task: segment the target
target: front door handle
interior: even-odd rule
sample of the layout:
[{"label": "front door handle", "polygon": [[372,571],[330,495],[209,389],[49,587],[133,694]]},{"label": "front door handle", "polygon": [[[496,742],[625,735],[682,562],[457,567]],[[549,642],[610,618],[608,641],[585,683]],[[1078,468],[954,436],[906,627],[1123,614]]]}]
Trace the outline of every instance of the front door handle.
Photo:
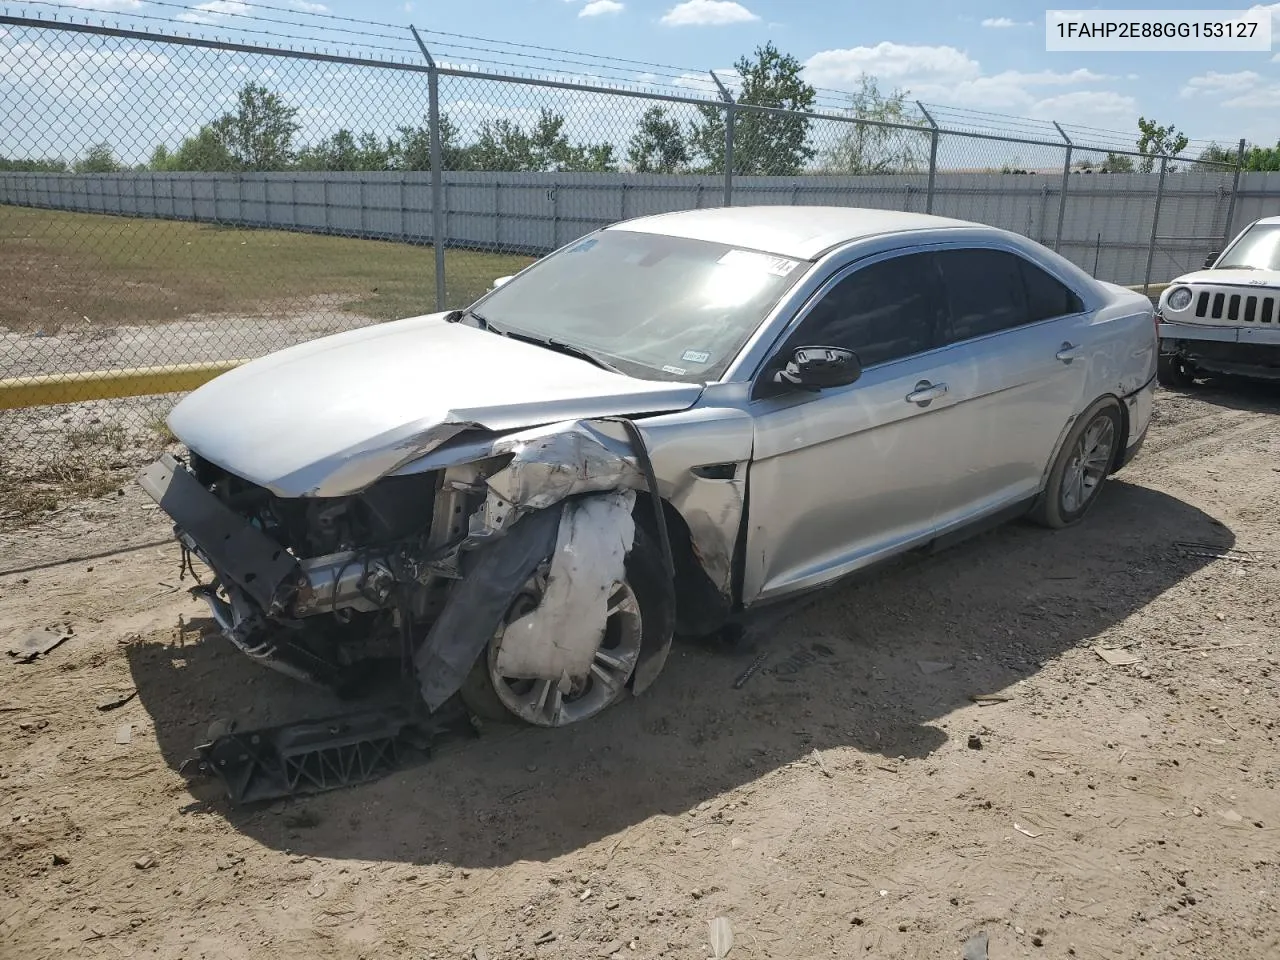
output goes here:
[{"label": "front door handle", "polygon": [[946,383],[934,384],[927,380],[921,380],[916,385],[913,391],[905,397],[906,401],[925,408],[934,400],[946,395],[949,391]]},{"label": "front door handle", "polygon": [[1063,363],[1070,364],[1077,355],[1079,349],[1078,345],[1071,344],[1070,342],[1064,342],[1055,354],[1055,358]]}]

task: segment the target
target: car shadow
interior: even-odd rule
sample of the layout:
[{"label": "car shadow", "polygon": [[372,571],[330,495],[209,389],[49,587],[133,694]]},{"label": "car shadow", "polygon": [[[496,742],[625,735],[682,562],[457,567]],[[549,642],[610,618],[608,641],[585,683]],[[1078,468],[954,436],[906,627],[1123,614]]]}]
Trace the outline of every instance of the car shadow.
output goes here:
[{"label": "car shadow", "polygon": [[[851,747],[872,763],[927,757],[956,737],[962,743],[974,729],[952,729],[947,715],[981,695],[1019,696],[1018,684],[1056,657],[1114,629],[1135,612],[1209,562],[1204,551],[1183,552],[1176,544],[1190,541],[1227,549],[1235,543],[1232,532],[1203,512],[1171,496],[1115,479],[1085,523],[1057,532],[1011,524],[934,555],[913,556],[865,577],[811,596],[802,607],[763,612],[738,643],[678,645],[655,688],[581,727],[555,731],[513,726],[447,745],[428,762],[397,771],[374,783],[258,808],[231,808],[212,784],[192,785],[193,801],[266,846],[325,857],[489,867],[521,860],[548,860],[664,814],[674,816],[827,748]],[[202,637],[193,622],[176,644],[136,644],[127,649],[136,688],[152,718],[164,760],[175,769],[188,758],[210,720],[231,716],[245,729],[341,709],[339,703],[252,663],[217,635]],[[763,652],[768,663],[738,689],[733,682]]]},{"label": "car shadow", "polygon": [[1199,382],[1189,389],[1178,391],[1181,395],[1216,406],[1243,411],[1280,414],[1280,381],[1272,381],[1223,376],[1215,376]]}]

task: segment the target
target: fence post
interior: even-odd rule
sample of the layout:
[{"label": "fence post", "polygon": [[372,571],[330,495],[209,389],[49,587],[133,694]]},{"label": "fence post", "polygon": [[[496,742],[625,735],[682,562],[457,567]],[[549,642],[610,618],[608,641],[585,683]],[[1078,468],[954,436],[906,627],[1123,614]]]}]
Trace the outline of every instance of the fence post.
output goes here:
[{"label": "fence post", "polygon": [[1149,295],[1149,289],[1150,285],[1158,233],[1158,226],[1168,162],[1168,156],[1162,156],[1156,198],[1153,213],[1153,219],[1143,289],[1144,295]]},{"label": "fence post", "polygon": [[733,157],[734,151],[735,119],[735,103],[731,94],[713,71],[709,71],[725,104],[725,115],[724,176],[724,190],[723,205],[728,207],[732,205]]},{"label": "fence post", "polygon": [[433,250],[435,265],[436,310],[444,311],[446,302],[444,215],[443,206],[443,180],[439,101],[439,73],[434,60],[429,53],[415,27],[411,24],[410,29],[428,65],[430,155],[431,177]]},{"label": "fence post", "polygon": [[938,124],[920,101],[916,101],[917,107],[928,122],[931,128],[930,159],[925,210],[926,214],[932,214],[934,206],[936,173],[937,167],[937,156],[940,138]]},{"label": "fence post", "polygon": [[1058,221],[1056,226],[1055,239],[1053,248],[1055,252],[1060,252],[1065,216],[1073,149],[1073,143],[1059,124],[1053,120],[1053,125],[1066,143],[1066,147],[1058,215]]},{"label": "fence post", "polygon": [[1238,145],[1237,157],[1231,193],[1228,205],[1222,245],[1224,251],[1226,246],[1230,241],[1232,234],[1232,224],[1239,188],[1240,179],[1244,161],[1246,142],[1242,137]]}]

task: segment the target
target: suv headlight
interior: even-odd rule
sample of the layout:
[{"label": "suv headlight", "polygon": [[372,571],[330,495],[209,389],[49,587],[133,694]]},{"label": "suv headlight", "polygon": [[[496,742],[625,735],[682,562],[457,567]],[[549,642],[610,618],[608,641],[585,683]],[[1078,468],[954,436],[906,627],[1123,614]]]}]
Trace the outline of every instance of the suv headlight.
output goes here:
[{"label": "suv headlight", "polygon": [[1185,287],[1178,287],[1171,291],[1166,300],[1166,305],[1170,310],[1177,311],[1183,310],[1190,306],[1193,298],[1192,291]]}]

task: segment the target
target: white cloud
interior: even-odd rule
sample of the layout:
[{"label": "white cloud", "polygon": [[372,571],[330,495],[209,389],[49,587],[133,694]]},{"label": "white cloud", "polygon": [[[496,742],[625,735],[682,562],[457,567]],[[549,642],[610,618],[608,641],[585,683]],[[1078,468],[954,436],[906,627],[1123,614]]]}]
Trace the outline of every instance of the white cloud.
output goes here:
[{"label": "white cloud", "polygon": [[616,0],[590,0],[578,13],[579,18],[621,13],[625,8],[625,4]]},{"label": "white cloud", "polygon": [[1270,4],[1256,4],[1249,8],[1250,12],[1268,10],[1271,12],[1273,20],[1273,29],[1280,30],[1280,3],[1274,3]]},{"label": "white cloud", "polygon": [[60,5],[82,8],[90,8],[95,10],[114,11],[121,11],[136,10],[144,5],[142,0],[59,0]]},{"label": "white cloud", "polygon": [[1114,78],[1082,68],[1065,72],[1046,70],[1031,72],[1009,70],[994,74],[984,74],[980,63],[961,50],[948,46],[907,45],[883,42],[875,46],[825,51],[814,55],[805,63],[805,78],[815,86],[849,90],[856,88],[860,74],[867,73],[892,86],[906,88],[914,98],[945,104],[990,110],[1030,111],[1042,100],[1037,88],[1064,87],[1102,82]]},{"label": "white cloud", "polygon": [[405,2],[402,7],[403,12],[407,14],[411,14],[414,9],[414,4],[411,2]]},{"label": "white cloud", "polygon": [[1244,92],[1257,86],[1263,77],[1253,71],[1241,71],[1233,73],[1219,73],[1212,71],[1205,74],[1190,78],[1179,94],[1185,99],[1202,94],[1213,94],[1220,93],[1227,94]]},{"label": "white cloud", "polygon": [[670,26],[715,26],[758,21],[760,17],[733,0],[685,0],[669,10],[661,19],[661,23]]},{"label": "white cloud", "polygon": [[942,80],[970,79],[981,74],[980,65],[958,49],[948,46],[905,45],[885,41],[871,47],[860,47],[822,51],[810,57],[805,65],[805,79],[817,86],[853,89],[856,85],[860,74],[866,73],[881,79],[896,82],[908,77]]},{"label": "white cloud", "polygon": [[1223,107],[1240,109],[1273,110],[1276,103],[1280,101],[1280,84],[1274,83],[1268,86],[1264,85],[1228,98],[1220,103]]},{"label": "white cloud", "polygon": [[217,23],[227,15],[243,15],[250,14],[251,10],[248,4],[239,0],[209,0],[209,2],[198,4],[187,12],[178,15],[176,19],[188,22],[207,24]]},{"label": "white cloud", "polygon": [[329,12],[329,7],[321,3],[309,2],[309,0],[288,0],[289,6],[301,12],[308,13],[325,13]]},{"label": "white cloud", "polygon": [[1039,118],[1088,124],[1093,124],[1100,120],[1118,125],[1121,121],[1130,121],[1138,116],[1138,105],[1135,98],[1112,91],[1074,91],[1038,101],[1031,108],[1032,115]]},{"label": "white cloud", "polygon": [[1270,62],[1275,63],[1280,63],[1280,54],[1277,54],[1272,57]]},{"label": "white cloud", "polygon": [[1007,17],[998,17],[996,18],[988,18],[981,21],[981,26],[985,28],[998,29],[1004,29],[1025,26],[1032,26],[1032,22],[1022,21],[1016,21]]}]

